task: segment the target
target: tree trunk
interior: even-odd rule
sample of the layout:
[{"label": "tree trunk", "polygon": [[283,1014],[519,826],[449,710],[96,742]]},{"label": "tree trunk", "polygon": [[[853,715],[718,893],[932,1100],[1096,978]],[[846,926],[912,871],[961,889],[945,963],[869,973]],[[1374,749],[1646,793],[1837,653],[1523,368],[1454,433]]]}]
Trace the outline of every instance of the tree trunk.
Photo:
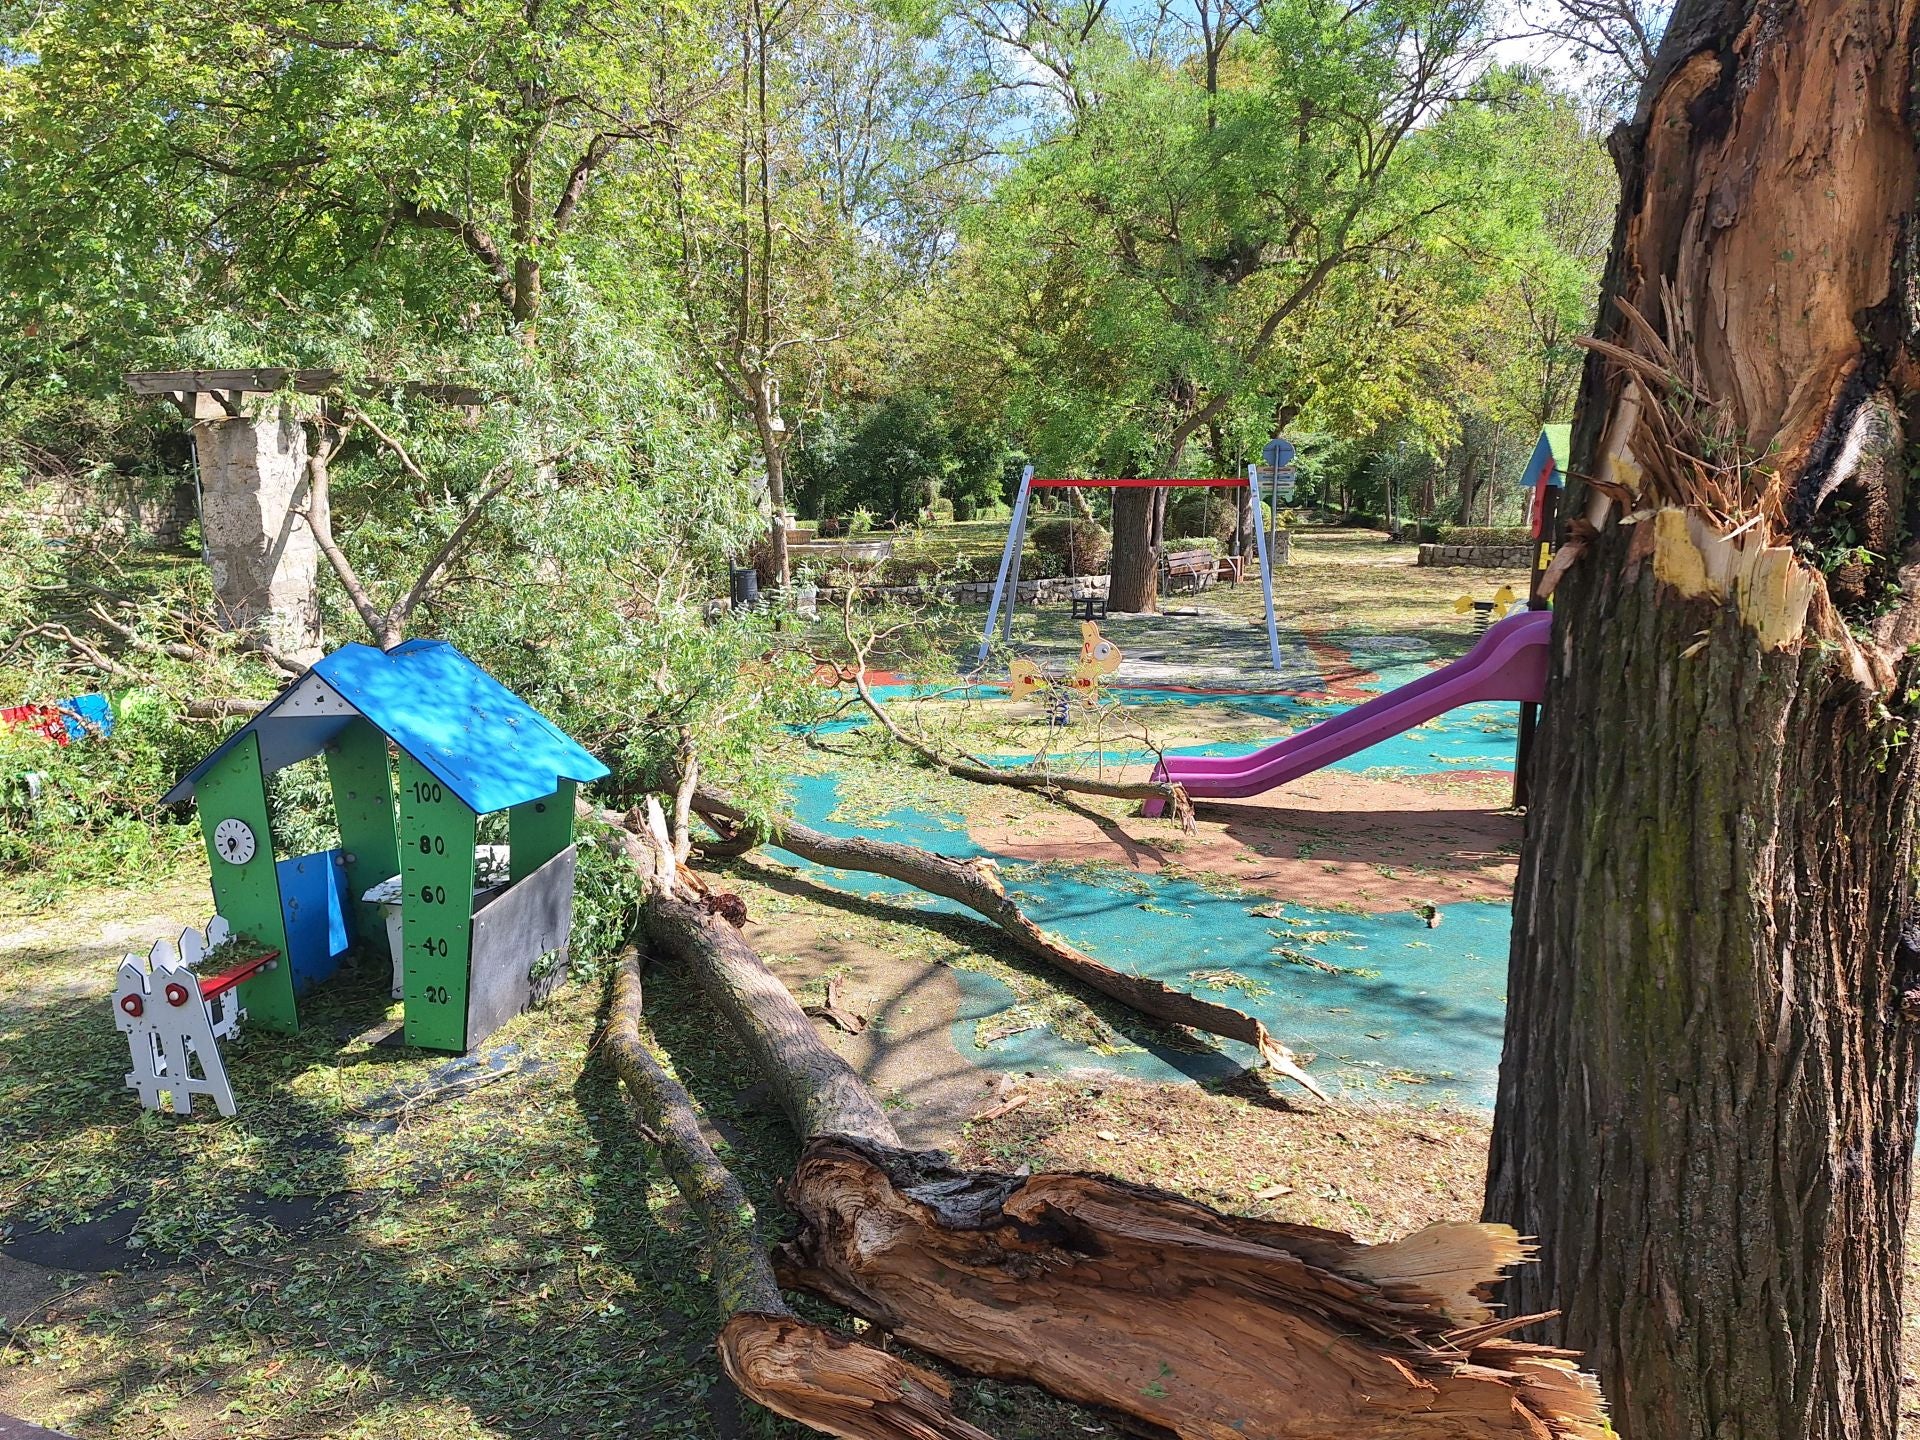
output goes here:
[{"label": "tree trunk", "polygon": [[[1157,488],[1122,488],[1115,490],[1109,605],[1115,611],[1157,614],[1158,568],[1164,541],[1164,519],[1168,490]],[[1188,415],[1172,433],[1158,472],[1162,477],[1178,475],[1187,443],[1196,428],[1210,421],[1224,407],[1225,397],[1218,397]],[[1193,398],[1190,386],[1181,387],[1189,405]]]},{"label": "tree trunk", "polygon": [[1615,138],[1624,180],[1601,333],[1584,378],[1572,471],[1591,478],[1548,583],[1557,585],[1552,659],[1516,899],[1507,1029],[1485,1212],[1541,1239],[1544,1264],[1514,1281],[1515,1306],[1565,1310],[1549,1333],[1593,1356],[1625,1440],[1892,1440],[1897,1427],[1902,1266],[1913,1148],[1920,953],[1903,937],[1915,863],[1914,598],[1920,555],[1909,542],[1903,433],[1916,396],[1912,9],[1839,0],[1782,8],[1682,1],[1632,127]]},{"label": "tree trunk", "polygon": [[771,422],[776,418],[763,396],[756,401],[763,413],[759,416],[759,429],[767,478],[770,509],[770,537],[776,585],[783,590],[789,586],[791,575],[784,482],[784,433],[773,429]]},{"label": "tree trunk", "polygon": [[1470,419],[1463,427],[1462,441],[1454,453],[1459,467],[1456,475],[1457,491],[1457,506],[1455,523],[1463,527],[1472,525],[1474,520],[1473,507],[1478,495],[1478,451],[1473,439],[1474,423]]},{"label": "tree trunk", "polygon": [[[955,1170],[941,1154],[902,1151],[874,1102],[835,1080],[844,1065],[817,1038],[798,1006],[731,927],[742,906],[735,896],[687,897],[682,880],[650,885],[643,913],[656,944],[689,968],[764,1071],[808,1145],[784,1194],[802,1223],[782,1276],[850,1306],[930,1352],[979,1373],[1036,1382],[1061,1395],[1119,1412],[1149,1432],[1191,1440],[1507,1440],[1603,1440],[1598,1389],[1559,1351],[1506,1338],[1516,1321],[1493,1321],[1481,1295],[1505,1268],[1527,1257],[1528,1248],[1505,1226],[1438,1224],[1392,1245],[1366,1246],[1334,1231],[1226,1216],[1191,1201],[1096,1176],[1042,1175],[1026,1178]],[[621,831],[638,866],[653,873],[633,834]]]},{"label": "tree trunk", "polygon": [[1366,1246],[1334,1231],[1224,1215],[1181,1197],[1095,1175],[1045,1174],[1027,1178],[954,1170],[939,1153],[914,1155],[828,1139],[808,1144],[787,1191],[801,1229],[779,1254],[781,1280],[833,1299],[921,1348],[975,1373],[1035,1382],[1058,1395],[1121,1412],[1147,1433],[1189,1440],[1495,1440],[1602,1440],[1599,1394],[1562,1353],[1503,1338],[1515,1322],[1494,1321],[1475,1290],[1527,1252],[1511,1231],[1439,1223],[1393,1244]]},{"label": "tree trunk", "polygon": [[848,1064],[820,1043],[811,1023],[776,976],[732,926],[719,922],[698,904],[674,895],[650,899],[644,911],[648,935],[655,945],[673,954],[702,953],[694,975],[716,1007],[733,1022],[758,1069],[774,1088],[797,1134],[834,1133],[898,1147],[900,1138],[882,1108]]},{"label": "tree trunk", "polygon": [[601,1049],[628,1091],[635,1120],[708,1237],[706,1266],[726,1319],[715,1342],[724,1370],[745,1395],[774,1412],[847,1440],[993,1440],[951,1413],[946,1382],[889,1354],[801,1321],[785,1302],[759,1234],[756,1214],[743,1188],[705,1140],[690,1097],[641,1040],[642,991],[637,954],[629,948],[617,970]]},{"label": "tree trunk", "polygon": [[1121,487],[1114,490],[1109,605],[1114,611],[1133,613],[1153,613],[1157,611],[1158,556],[1152,534],[1155,490],[1147,488]]}]

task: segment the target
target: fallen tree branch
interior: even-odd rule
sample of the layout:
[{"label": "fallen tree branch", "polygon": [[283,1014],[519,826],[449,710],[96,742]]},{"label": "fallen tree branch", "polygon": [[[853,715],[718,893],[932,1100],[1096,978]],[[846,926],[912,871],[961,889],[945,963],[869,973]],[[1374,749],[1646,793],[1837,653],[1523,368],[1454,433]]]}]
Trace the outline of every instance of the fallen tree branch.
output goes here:
[{"label": "fallen tree branch", "polygon": [[[782,1095],[807,1145],[785,1195],[803,1228],[782,1253],[781,1275],[892,1327],[917,1346],[978,1373],[1030,1380],[1070,1398],[1118,1411],[1158,1434],[1201,1440],[1257,1435],[1289,1440],[1601,1440],[1607,1431],[1597,1388],[1564,1351],[1507,1340],[1508,1331],[1539,1316],[1492,1322],[1481,1293],[1528,1250],[1509,1227],[1468,1223],[1434,1226],[1393,1245],[1366,1246],[1334,1231],[1225,1216],[1183,1198],[1091,1175],[1018,1177],[956,1170],[942,1154],[904,1152],[869,1095],[827,1082],[840,1063],[726,918],[728,896],[667,896],[651,885],[644,915],[657,944],[700,982]],[[798,1064],[786,1071],[764,1068],[780,1052]],[[642,852],[636,818],[624,830]],[[849,1139],[840,1127],[881,1132]]]},{"label": "fallen tree branch", "polygon": [[620,959],[601,1048],[628,1092],[637,1124],[707,1235],[709,1273],[726,1317],[716,1342],[723,1369],[746,1396],[776,1413],[847,1440],[993,1440],[951,1412],[949,1387],[938,1377],[886,1353],[798,1319],[783,1298],[758,1230],[755,1212],[741,1185],[704,1139],[689,1095],[652,1054],[640,1037],[642,989],[637,952],[630,946]]},{"label": "fallen tree branch", "polygon": [[[995,924],[1028,954],[1147,1016],[1246,1043],[1267,1063],[1320,1098],[1327,1097],[1289,1048],[1272,1038],[1257,1016],[1177,990],[1151,978],[1115,970],[1039,927],[1006,893],[990,860],[958,860],[895,842],[829,836],[788,819],[771,822],[766,839],[803,858],[826,866],[888,876],[959,903]],[[744,813],[713,791],[702,788],[695,791],[694,808],[728,839],[737,836],[748,820]]]},{"label": "fallen tree branch", "polygon": [[249,697],[211,697],[189,701],[186,705],[183,714],[190,719],[213,720],[256,715],[262,712],[270,702]]},{"label": "fallen tree branch", "polygon": [[866,648],[853,636],[850,597],[843,602],[843,629],[857,659],[849,675],[862,702],[893,740],[952,777],[972,782],[1041,793],[1054,797],[1066,792],[1140,801],[1155,799],[1165,802],[1169,813],[1189,833],[1196,827],[1191,802],[1183,787],[1175,783],[1144,781],[1108,781],[1063,774],[1045,769],[995,767],[970,754],[961,759],[950,758],[903,729],[874,694],[866,680]]},{"label": "fallen tree branch", "polygon": [[600,810],[597,817],[614,827],[624,854],[650,882],[642,914],[647,933],[655,945],[673,956],[699,956],[699,963],[690,967],[696,981],[741,1038],[757,1068],[774,1087],[791,1124],[800,1135],[834,1132],[897,1147],[900,1139],[885,1112],[849,1065],[820,1042],[812,1025],[788,991],[734,927],[718,917],[714,897],[695,894],[660,877],[674,873],[670,843],[647,835],[644,822]]}]

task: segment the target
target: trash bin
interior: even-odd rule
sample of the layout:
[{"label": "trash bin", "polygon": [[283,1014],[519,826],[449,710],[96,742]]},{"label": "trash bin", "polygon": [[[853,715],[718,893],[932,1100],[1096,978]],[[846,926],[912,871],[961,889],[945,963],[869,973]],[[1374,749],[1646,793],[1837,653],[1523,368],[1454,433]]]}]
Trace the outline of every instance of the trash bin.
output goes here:
[{"label": "trash bin", "polygon": [[752,566],[731,568],[731,599],[733,608],[737,610],[754,608],[760,599],[757,572]]}]

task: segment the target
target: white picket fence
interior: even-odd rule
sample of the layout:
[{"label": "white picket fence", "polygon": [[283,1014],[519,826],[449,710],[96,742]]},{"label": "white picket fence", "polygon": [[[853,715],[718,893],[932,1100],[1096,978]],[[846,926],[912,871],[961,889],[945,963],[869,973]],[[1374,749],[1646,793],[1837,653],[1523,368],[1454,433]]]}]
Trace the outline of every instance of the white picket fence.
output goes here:
[{"label": "white picket fence", "polygon": [[217,1042],[234,1034],[245,1015],[236,989],[203,998],[196,968],[231,935],[227,921],[215,915],[203,930],[185,928],[177,941],[158,940],[145,957],[128,953],[120,964],[113,1004],[116,1026],[128,1036],[132,1066],[125,1079],[146,1109],[161,1110],[163,1093],[171,1095],[171,1107],[175,1114],[190,1114],[194,1095],[210,1095],[222,1116],[234,1116],[236,1107]]}]

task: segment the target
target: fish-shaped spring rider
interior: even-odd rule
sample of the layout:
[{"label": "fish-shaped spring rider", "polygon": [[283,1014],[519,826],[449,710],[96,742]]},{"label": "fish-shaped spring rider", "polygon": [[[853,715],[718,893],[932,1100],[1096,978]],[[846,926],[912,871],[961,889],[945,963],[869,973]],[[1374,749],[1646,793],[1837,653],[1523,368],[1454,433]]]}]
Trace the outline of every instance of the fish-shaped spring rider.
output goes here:
[{"label": "fish-shaped spring rider", "polygon": [[1054,706],[1049,716],[1053,723],[1064,723],[1056,715],[1064,701],[1074,698],[1089,709],[1095,704],[1100,681],[1118,670],[1125,656],[1119,647],[1101,635],[1097,623],[1086,621],[1081,624],[1082,644],[1078,659],[1064,675],[1050,671],[1038,662],[1023,656],[1010,662],[1010,695],[1017,700],[1050,700]]}]

